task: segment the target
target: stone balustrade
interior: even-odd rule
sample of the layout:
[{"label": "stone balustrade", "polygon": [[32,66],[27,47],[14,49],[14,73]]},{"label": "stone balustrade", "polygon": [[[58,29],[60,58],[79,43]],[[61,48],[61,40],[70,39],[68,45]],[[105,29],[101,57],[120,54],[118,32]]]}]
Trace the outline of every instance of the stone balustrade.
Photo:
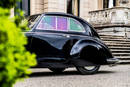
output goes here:
[{"label": "stone balustrade", "polygon": [[121,25],[126,26],[130,26],[130,8],[124,7],[113,7],[115,8],[110,8],[102,10],[90,11],[89,14],[89,21],[92,25],[96,27],[109,26],[123,26]]}]

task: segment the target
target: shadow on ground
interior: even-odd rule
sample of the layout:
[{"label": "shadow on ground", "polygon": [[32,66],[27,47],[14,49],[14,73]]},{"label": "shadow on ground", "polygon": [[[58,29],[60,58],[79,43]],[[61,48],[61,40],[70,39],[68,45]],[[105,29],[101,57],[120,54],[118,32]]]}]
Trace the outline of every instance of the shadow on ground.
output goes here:
[{"label": "shadow on ground", "polygon": [[[45,77],[58,76],[65,76],[78,75],[82,75],[77,71],[65,71],[61,73],[56,73],[49,71],[51,72],[33,72],[30,76],[31,78],[36,77],[34,78],[39,77]],[[104,74],[108,74],[115,73],[114,71],[100,71],[97,73],[92,75]]]}]

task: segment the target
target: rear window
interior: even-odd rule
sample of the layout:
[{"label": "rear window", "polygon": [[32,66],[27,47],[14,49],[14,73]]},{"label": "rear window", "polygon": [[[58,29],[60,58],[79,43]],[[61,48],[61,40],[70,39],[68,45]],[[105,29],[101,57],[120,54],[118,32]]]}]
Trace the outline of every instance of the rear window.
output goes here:
[{"label": "rear window", "polygon": [[82,24],[79,24],[81,23],[76,20],[71,18],[59,16],[44,16],[41,20],[36,28],[36,29],[41,30],[50,30],[61,31],[65,31],[70,32],[68,31],[81,32],[85,32],[84,28],[83,28]]},{"label": "rear window", "polygon": [[56,17],[46,17],[42,18],[42,19],[39,24],[38,23],[37,29],[41,29],[45,30],[43,29],[50,30],[56,30]]},{"label": "rear window", "polygon": [[81,32],[83,31],[83,28],[79,22],[73,19],[70,19],[70,31],[74,31]]},{"label": "rear window", "polygon": [[64,31],[68,31],[67,27],[68,25],[67,18],[63,17],[57,17],[57,30]]}]

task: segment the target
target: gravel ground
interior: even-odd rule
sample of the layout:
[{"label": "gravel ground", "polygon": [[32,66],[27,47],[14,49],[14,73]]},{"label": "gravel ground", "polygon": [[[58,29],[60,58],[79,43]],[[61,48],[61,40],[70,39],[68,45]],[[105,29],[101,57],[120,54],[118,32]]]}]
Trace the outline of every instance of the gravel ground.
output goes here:
[{"label": "gravel ground", "polygon": [[69,68],[65,70],[66,71],[60,74],[56,74],[52,72],[47,69],[32,69],[33,73],[33,74],[29,76],[31,77],[24,80],[25,81],[17,82],[14,87],[130,87],[130,65],[119,65],[114,67],[102,66],[97,74],[91,75],[81,75],[77,72],[75,68]]}]

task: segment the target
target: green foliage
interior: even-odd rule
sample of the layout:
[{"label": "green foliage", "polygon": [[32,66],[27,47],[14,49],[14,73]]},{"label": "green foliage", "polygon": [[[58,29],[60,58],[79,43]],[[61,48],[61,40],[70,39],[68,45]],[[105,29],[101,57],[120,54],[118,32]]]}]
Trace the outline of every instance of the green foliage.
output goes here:
[{"label": "green foliage", "polygon": [[[21,20],[24,19],[23,12],[19,10],[17,10],[18,14],[12,19],[8,16],[10,15],[10,11],[9,9],[15,6],[16,2],[20,0],[0,0],[0,87],[12,87],[15,82],[19,79],[26,77],[28,77],[26,76],[32,72],[29,69],[28,71],[29,67],[36,65],[35,55],[34,54],[30,54],[23,46],[27,44],[27,40],[23,33],[20,31],[23,29],[28,29],[27,26],[27,22]],[[5,9],[2,9],[3,8]]]},{"label": "green foliage", "polygon": [[24,15],[24,12],[19,9],[16,10],[17,14],[15,16],[15,24],[23,30],[26,31],[24,30],[29,30],[28,26],[27,28],[28,22],[23,15]]},{"label": "green foliage", "polygon": [[[23,46],[27,44],[27,40],[23,33],[21,31],[21,27],[22,29],[20,22],[17,22],[20,24],[16,25],[15,20],[17,19],[12,19],[9,17],[9,13],[10,11],[8,9],[4,9],[0,8],[0,87],[12,87],[13,85],[17,80],[22,78],[27,77],[27,75],[31,73],[29,69],[29,67],[36,65],[35,55],[34,54],[30,54]],[[6,4],[9,1],[15,1],[13,0],[0,0],[0,4],[1,6],[1,1],[6,1]],[[9,6],[7,5],[7,7],[11,7]],[[25,26],[24,24],[21,25]],[[11,5],[13,5],[12,3]]]},{"label": "green foliage", "polygon": [[17,1],[21,1],[19,0],[0,0],[0,7],[5,8],[11,8],[15,6]]}]

